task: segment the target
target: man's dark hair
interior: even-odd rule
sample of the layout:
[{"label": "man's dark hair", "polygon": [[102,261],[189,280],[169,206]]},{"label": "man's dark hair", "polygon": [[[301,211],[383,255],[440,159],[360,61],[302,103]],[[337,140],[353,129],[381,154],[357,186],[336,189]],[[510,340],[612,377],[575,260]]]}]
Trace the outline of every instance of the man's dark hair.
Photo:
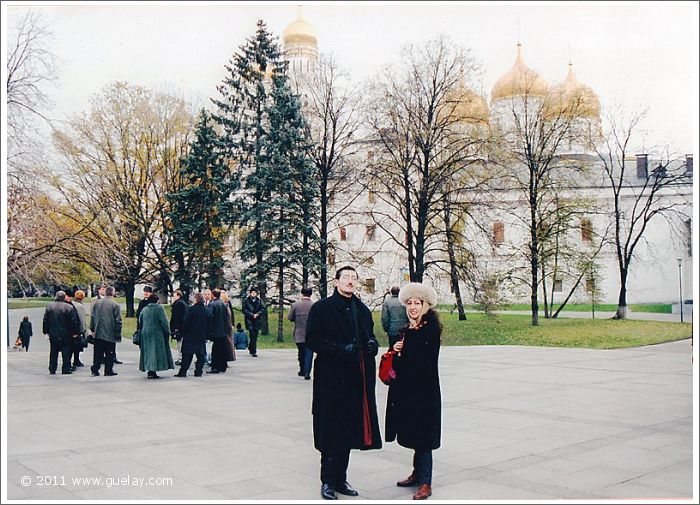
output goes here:
[{"label": "man's dark hair", "polygon": [[153,287],[147,285],[143,287],[143,291],[146,292],[153,292]]},{"label": "man's dark hair", "polygon": [[301,294],[304,296],[311,296],[312,292],[312,290],[310,287],[306,286],[303,286],[301,290]]},{"label": "man's dark hair", "polygon": [[174,295],[175,295],[179,298],[182,298],[182,291],[180,290],[175,290]]},{"label": "man's dark hair", "polygon": [[194,300],[195,304],[199,303],[203,303],[204,299],[204,296],[200,293],[198,292],[194,294]]},{"label": "man's dark hair", "polygon": [[398,286],[392,286],[390,290],[392,296],[398,296],[400,289]]},{"label": "man's dark hair", "polygon": [[66,295],[67,294],[63,291],[57,291],[55,295],[55,300],[58,301],[65,301]]},{"label": "man's dark hair", "polygon": [[212,293],[212,297],[218,299],[220,298],[220,294],[221,294],[220,290],[218,288],[214,288],[211,292]]},{"label": "man's dark hair", "polygon": [[114,287],[110,286],[107,286],[105,290],[105,295],[108,296],[113,296],[115,291]]},{"label": "man's dark hair", "polygon": [[257,293],[258,291],[258,290],[255,286],[251,286],[249,289],[249,293],[253,292],[253,291]]},{"label": "man's dark hair", "polygon": [[357,275],[357,273],[354,267],[347,265],[346,265],[337,270],[335,274],[335,278],[337,281],[340,277],[343,271],[348,270],[355,272]]}]

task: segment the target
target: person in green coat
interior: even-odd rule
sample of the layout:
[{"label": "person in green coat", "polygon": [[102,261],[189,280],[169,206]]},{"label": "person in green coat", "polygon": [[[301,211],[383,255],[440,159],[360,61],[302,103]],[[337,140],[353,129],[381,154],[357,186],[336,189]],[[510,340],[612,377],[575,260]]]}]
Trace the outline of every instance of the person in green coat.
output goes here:
[{"label": "person in green coat", "polygon": [[164,308],[158,304],[158,296],[154,293],[148,297],[149,303],[142,310],[138,319],[138,327],[140,331],[140,351],[139,370],[148,372],[147,379],[155,379],[162,378],[155,372],[170,369],[175,369],[169,345],[170,327]]}]

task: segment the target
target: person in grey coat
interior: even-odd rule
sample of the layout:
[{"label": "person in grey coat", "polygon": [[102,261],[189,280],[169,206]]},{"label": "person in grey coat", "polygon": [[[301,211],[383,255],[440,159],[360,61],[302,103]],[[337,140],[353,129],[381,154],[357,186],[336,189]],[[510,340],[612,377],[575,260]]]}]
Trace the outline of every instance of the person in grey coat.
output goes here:
[{"label": "person in grey coat", "polygon": [[389,338],[389,346],[391,347],[399,340],[399,330],[407,325],[409,321],[407,316],[405,307],[400,302],[398,297],[400,289],[398,286],[393,286],[390,291],[391,297],[386,298],[382,308],[381,318],[382,326]]},{"label": "person in grey coat", "polygon": [[158,295],[154,293],[147,298],[149,303],[143,307],[139,317],[138,327],[140,328],[140,351],[139,370],[148,372],[147,379],[157,379],[161,377],[155,372],[174,368],[172,354],[169,347],[170,327],[164,308],[158,304]]},{"label": "person in grey coat", "polygon": [[50,303],[46,308],[43,319],[42,332],[49,336],[50,345],[49,368],[50,375],[55,375],[58,364],[58,354],[60,353],[62,357],[62,374],[71,374],[71,346],[72,338],[79,332],[79,321],[77,313],[73,306],[66,302],[66,294],[63,290],[56,293],[55,301]]},{"label": "person in grey coat", "polygon": [[116,343],[121,341],[122,322],[121,313],[119,305],[113,298],[114,292],[114,287],[108,286],[105,290],[105,297],[99,300],[93,305],[91,313],[90,329],[94,336],[94,345],[93,364],[91,367],[91,376],[99,376],[101,364],[104,363],[105,367],[105,376],[113,376],[118,374],[113,369]]},{"label": "person in grey coat", "polygon": [[288,320],[295,323],[294,330],[294,340],[298,350],[299,376],[303,376],[306,380],[310,380],[310,376],[312,364],[313,352],[307,348],[305,343],[306,325],[309,312],[313,303],[310,298],[312,291],[310,287],[304,286],[301,290],[302,298],[292,304],[288,313]]}]

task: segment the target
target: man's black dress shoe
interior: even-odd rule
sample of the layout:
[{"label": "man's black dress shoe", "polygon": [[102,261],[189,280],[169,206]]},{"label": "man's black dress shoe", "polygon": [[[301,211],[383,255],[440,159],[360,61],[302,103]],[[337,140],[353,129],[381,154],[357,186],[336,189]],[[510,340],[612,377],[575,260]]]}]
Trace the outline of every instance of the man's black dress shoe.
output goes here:
[{"label": "man's black dress shoe", "polygon": [[50,373],[49,371],[50,375],[55,375],[56,373],[56,371],[50,371]]},{"label": "man's black dress shoe", "polygon": [[310,380],[311,378],[312,377],[308,374],[307,373],[304,377],[305,380]]},{"label": "man's black dress shoe", "polygon": [[70,370],[66,370],[61,372],[63,373],[61,374],[70,374],[74,373]]},{"label": "man's black dress shoe", "polygon": [[215,374],[220,373],[220,371],[216,369],[213,369],[206,371],[206,373],[210,373]]},{"label": "man's black dress shoe", "polygon": [[186,377],[186,374],[180,373],[178,373],[173,376],[175,377],[179,377],[183,378]]},{"label": "man's black dress shoe", "polygon": [[91,374],[91,376],[95,377],[96,376],[100,376],[100,374],[101,373],[97,372],[92,371]]},{"label": "man's black dress shoe", "polygon": [[203,374],[200,371],[199,373],[195,372],[194,375],[194,377],[202,377]]},{"label": "man's black dress shoe", "polygon": [[84,367],[84,364],[81,362],[77,362],[72,366],[77,367]]},{"label": "man's black dress shoe", "polygon": [[300,377],[305,375],[303,371],[299,371],[298,373],[298,377],[299,375]]},{"label": "man's black dress shoe", "polygon": [[324,483],[321,488],[321,495],[323,499],[328,500],[336,500],[338,499],[336,493],[335,495],[335,491],[331,485]]},{"label": "man's black dress shoe", "polygon": [[112,362],[115,364],[123,364],[123,362],[116,359]]},{"label": "man's black dress shoe", "polygon": [[115,376],[119,374],[116,372],[105,372],[104,376]]},{"label": "man's black dress shoe", "polygon": [[340,485],[335,487],[335,491],[338,493],[348,496],[358,496],[359,494],[358,492],[351,487],[347,481]]}]

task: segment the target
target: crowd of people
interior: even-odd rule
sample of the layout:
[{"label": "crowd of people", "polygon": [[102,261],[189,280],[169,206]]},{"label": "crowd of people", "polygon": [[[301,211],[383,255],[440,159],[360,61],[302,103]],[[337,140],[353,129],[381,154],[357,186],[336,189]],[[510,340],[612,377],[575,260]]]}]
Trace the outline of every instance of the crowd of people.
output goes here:
[{"label": "crowd of people", "polygon": [[[333,295],[313,303],[311,288],[303,287],[300,299],[291,305],[287,318],[293,322],[300,376],[310,381],[313,362],[313,386],[312,409],[314,446],[320,453],[321,498],[329,500],[337,499],[337,494],[356,496],[360,494],[346,481],[351,449],[369,450],[382,448],[375,392],[379,344],[375,336],[371,311],[354,293],[359,279],[353,266],[344,266],[335,273]],[[433,287],[420,283],[408,283],[401,288],[393,287],[382,308],[381,324],[388,337],[395,375],[389,384],[385,421],[385,440],[413,450],[412,471],[408,477],[395,483],[400,487],[417,487],[412,499],[427,499],[432,493],[432,452],[441,445],[441,398],[438,364],[442,327],[436,311],[437,295]],[[257,357],[257,337],[265,308],[254,287],[241,305],[248,335],[239,323],[235,326],[233,307],[225,290],[215,289],[194,293],[192,305],[188,305],[179,290],[174,293],[170,321],[151,286],[146,286],[137,310],[137,329],[133,339],[140,347],[139,370],[146,372],[148,379],[159,379],[157,372],[180,367],[174,377],[185,377],[196,355],[194,377],[202,377],[206,363],[211,374],[225,373],[239,350],[247,349],[252,357]],[[80,365],[80,353],[90,340],[94,347],[92,375],[99,376],[102,365],[106,376],[117,376],[115,346],[121,340],[122,326],[121,312],[112,287],[101,286],[87,327],[83,292],[57,292],[55,301],[46,306],[42,329],[50,341],[49,374],[55,374],[58,366],[58,354],[62,356],[62,374],[70,374]],[[29,345],[31,324],[26,317],[20,326],[19,337]],[[178,360],[174,362],[169,343],[170,338],[177,340]]]}]

